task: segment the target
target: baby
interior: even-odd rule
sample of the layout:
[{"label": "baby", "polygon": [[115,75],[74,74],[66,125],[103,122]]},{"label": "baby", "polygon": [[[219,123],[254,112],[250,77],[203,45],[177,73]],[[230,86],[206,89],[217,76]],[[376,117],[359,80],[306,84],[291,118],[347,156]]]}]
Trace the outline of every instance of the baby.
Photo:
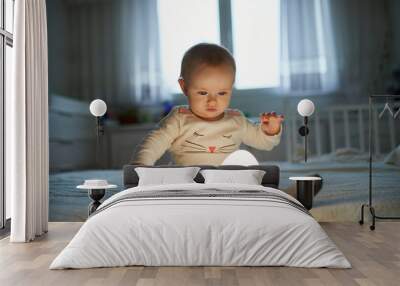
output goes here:
[{"label": "baby", "polygon": [[283,115],[278,115],[274,112],[263,113],[260,118],[260,124],[251,123],[239,110],[228,109],[235,79],[236,66],[233,56],[223,47],[213,44],[202,43],[192,47],[185,53],[181,65],[181,74],[178,81],[183,93],[188,99],[189,106],[177,106],[165,117],[161,121],[158,128],[150,133],[138,148],[132,164],[153,165],[168,149],[177,165],[220,165],[228,155],[239,149],[241,143],[263,150],[270,150],[280,142],[282,130]]}]

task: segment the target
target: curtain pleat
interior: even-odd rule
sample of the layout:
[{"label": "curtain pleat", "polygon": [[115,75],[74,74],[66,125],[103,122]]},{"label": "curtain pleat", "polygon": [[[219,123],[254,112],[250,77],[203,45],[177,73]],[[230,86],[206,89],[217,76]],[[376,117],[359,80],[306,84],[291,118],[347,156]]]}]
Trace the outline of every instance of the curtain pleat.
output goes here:
[{"label": "curtain pleat", "polygon": [[94,1],[71,2],[69,8],[71,21],[69,46],[71,51],[69,57],[71,67],[69,74],[71,94],[66,95],[88,101],[98,98],[105,100],[111,106],[127,107],[139,103],[153,103],[168,98],[169,94],[163,93],[161,71],[157,8],[157,0],[100,0]]},{"label": "curtain pleat", "polygon": [[10,126],[14,127],[11,140],[7,140],[10,144],[14,143],[15,147],[8,158],[7,165],[13,168],[9,179],[12,193],[12,206],[11,233],[10,242],[25,242],[30,241],[48,231],[48,94],[47,29],[45,0],[26,0],[24,1],[16,1],[15,8],[15,47],[14,94],[12,104],[14,116],[10,118]]},{"label": "curtain pleat", "polygon": [[297,94],[315,92],[319,93],[332,91],[338,88],[337,71],[337,58],[334,49],[334,42],[332,37],[333,25],[331,15],[330,1],[314,0],[281,0],[281,76],[282,88],[288,93]]}]

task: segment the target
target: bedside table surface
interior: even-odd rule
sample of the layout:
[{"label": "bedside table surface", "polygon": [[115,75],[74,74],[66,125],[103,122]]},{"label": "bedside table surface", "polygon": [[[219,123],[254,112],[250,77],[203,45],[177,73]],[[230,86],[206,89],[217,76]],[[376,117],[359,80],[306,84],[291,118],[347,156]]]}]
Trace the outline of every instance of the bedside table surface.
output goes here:
[{"label": "bedside table surface", "polygon": [[290,180],[301,181],[310,181],[321,180],[321,177],[305,176],[303,177],[289,177]]},{"label": "bedside table surface", "polygon": [[119,187],[116,185],[100,186],[88,186],[80,185],[75,187],[78,189],[85,189],[89,190],[102,189],[111,189]]}]

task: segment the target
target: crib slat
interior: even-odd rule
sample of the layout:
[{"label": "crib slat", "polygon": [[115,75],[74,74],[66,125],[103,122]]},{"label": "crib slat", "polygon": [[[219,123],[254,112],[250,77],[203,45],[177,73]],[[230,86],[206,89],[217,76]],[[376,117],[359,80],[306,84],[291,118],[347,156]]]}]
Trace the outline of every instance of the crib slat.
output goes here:
[{"label": "crib slat", "polygon": [[391,116],[387,116],[388,120],[389,129],[390,135],[389,133],[390,138],[390,142],[391,150],[392,150],[396,147],[395,132],[394,121],[392,117]]},{"label": "crib slat", "polygon": [[331,150],[329,151],[334,152],[336,150],[335,139],[335,133],[334,116],[334,111],[330,111],[329,114],[329,119],[330,137],[330,144]]},{"label": "crib slat", "polygon": [[343,110],[344,125],[345,137],[345,144],[346,148],[350,148],[350,138],[349,121],[349,114],[350,110]]},{"label": "crib slat", "polygon": [[376,155],[380,155],[380,143],[379,138],[380,140],[379,131],[379,127],[378,122],[379,118],[378,117],[378,113],[376,108],[373,109],[372,122],[374,131],[372,135],[374,140],[375,149],[375,153]]},{"label": "crib slat", "polygon": [[296,128],[297,130],[296,121],[296,117],[292,117],[291,120],[292,131],[291,129],[292,136],[291,140],[292,144],[292,154],[291,152],[292,159],[293,161],[293,156],[297,149],[297,143]]},{"label": "crib slat", "polygon": [[322,150],[321,135],[322,137],[320,126],[320,119],[318,113],[316,113],[315,116],[315,133],[316,143],[317,155],[320,156],[322,155]]},{"label": "crib slat", "polygon": [[363,114],[363,110],[364,109],[360,108],[358,110],[358,122],[359,132],[360,148],[362,152],[365,152],[365,142],[364,129]]},{"label": "crib slat", "polygon": [[286,152],[286,159],[288,162],[292,162],[292,137],[292,133],[291,130],[295,127],[290,124],[287,124],[286,126],[286,130],[283,134],[284,138],[285,138]]}]

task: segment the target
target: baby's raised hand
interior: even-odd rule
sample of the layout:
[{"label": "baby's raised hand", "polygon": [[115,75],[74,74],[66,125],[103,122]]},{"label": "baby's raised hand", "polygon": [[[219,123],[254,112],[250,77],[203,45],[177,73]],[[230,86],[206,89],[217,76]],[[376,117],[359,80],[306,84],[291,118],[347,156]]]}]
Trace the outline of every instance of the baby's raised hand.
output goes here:
[{"label": "baby's raised hand", "polygon": [[275,135],[279,133],[281,129],[281,125],[284,120],[284,116],[282,115],[278,115],[273,111],[274,112],[262,113],[260,116],[261,127],[264,132],[268,135]]}]

